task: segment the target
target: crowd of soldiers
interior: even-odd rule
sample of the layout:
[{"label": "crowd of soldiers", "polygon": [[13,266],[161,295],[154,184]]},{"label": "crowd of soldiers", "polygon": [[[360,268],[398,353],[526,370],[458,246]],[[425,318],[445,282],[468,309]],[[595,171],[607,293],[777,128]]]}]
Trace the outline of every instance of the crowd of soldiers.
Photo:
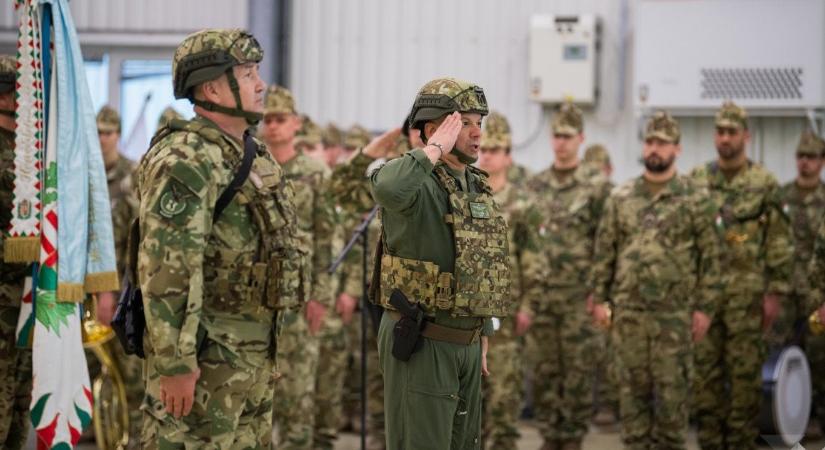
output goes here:
[{"label": "crowd of soldiers", "polygon": [[[333,123],[322,128],[301,112],[288,88],[264,85],[256,71],[263,54],[255,39],[241,30],[206,30],[187,37],[174,54],[175,96],[193,101],[197,117],[186,121],[170,108],[163,112],[150,148],[138,166],[118,153],[121,121],[115,109],[103,107],[96,119],[108,179],[119,271],[124,271],[129,225],[138,218],[141,232],[138,268],[146,302],[147,360],[126,355],[117,343],[107,343],[126,382],[130,414],[130,448],[245,448],[332,449],[341,429],[359,428],[358,411],[367,407],[369,448],[429,448],[445,432],[451,448],[516,449],[527,376],[533,413],[545,450],[579,450],[595,412],[620,419],[623,444],[630,449],[684,449],[689,415],[694,416],[702,449],[754,449],[761,396],[761,367],[769,351],[794,341],[805,346],[813,373],[825,372],[825,336],[800,338],[799,327],[814,310],[825,324],[825,187],[819,178],[825,157],[825,141],[808,130],[795,149],[799,177],[782,187],[766,168],[748,158],[749,124],[745,109],[726,101],[715,116],[716,159],[683,176],[673,164],[681,152],[679,123],[665,111],[656,112],[647,123],[642,150],[644,173],[616,187],[610,183],[611,161],[604,145],[591,145],[580,159],[585,128],[581,110],[569,103],[559,106],[550,123],[554,163],[534,176],[512,159],[513,139],[507,118],[488,108],[480,87],[447,78],[427,84],[418,96],[474,97],[449,107],[460,119],[438,110],[399,119],[403,127],[375,137],[357,124],[343,133]],[[382,213],[369,225],[368,267],[382,267],[369,289],[404,277],[403,246],[432,246],[440,237],[427,234],[429,215],[409,215],[415,188],[412,173],[429,166],[427,189],[447,189],[451,201],[472,193],[468,215],[483,217],[491,208],[506,220],[507,278],[507,314],[496,312],[480,327],[483,345],[470,363],[479,376],[460,388],[483,391],[483,401],[475,403],[473,393],[417,392],[419,413],[406,411],[398,377],[428,379],[382,351],[393,341],[383,330],[399,319],[395,310],[370,325],[367,335],[367,405],[359,405],[361,298],[365,297],[361,250],[356,247],[334,274],[327,270],[345,242],[378,202]],[[3,263],[0,278],[0,445],[20,449],[26,434],[31,352],[15,347],[14,335],[25,268]],[[14,91],[5,84],[0,93],[0,228],[8,227],[14,139]],[[478,140],[477,159],[464,175],[437,161],[451,152],[439,142],[449,126],[466,129]],[[227,207],[216,213],[216,203],[249,153],[252,170]],[[814,376],[813,424],[825,427],[825,378]],[[97,305],[97,320],[108,325],[115,310],[115,295],[101,295]],[[441,317],[436,310],[433,323],[461,329],[474,317]],[[430,335],[433,358],[452,344],[449,338]],[[198,66],[195,55],[219,55],[212,66]],[[0,71],[14,73],[14,59],[0,60]],[[461,212],[454,201],[451,219],[456,230]],[[388,307],[390,292],[381,292],[377,303]],[[465,431],[456,431],[456,414],[463,414]],[[418,239],[405,243],[398,237],[417,232]],[[272,444],[270,423],[277,429],[278,442]],[[472,430],[475,421],[482,423],[480,436]]]}]

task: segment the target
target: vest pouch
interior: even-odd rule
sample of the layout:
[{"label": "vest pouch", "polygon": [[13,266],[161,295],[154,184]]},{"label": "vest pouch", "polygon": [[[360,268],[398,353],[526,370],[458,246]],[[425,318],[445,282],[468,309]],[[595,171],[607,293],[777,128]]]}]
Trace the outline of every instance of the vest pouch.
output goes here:
[{"label": "vest pouch", "polygon": [[396,310],[389,304],[389,297],[394,289],[402,290],[409,298],[411,303],[423,305],[427,311],[433,311],[437,309],[448,310],[453,309],[452,283],[452,274],[439,271],[439,267],[434,263],[427,261],[408,259],[385,254],[381,257],[380,294],[380,305],[387,309]]},{"label": "vest pouch", "polygon": [[306,268],[306,256],[297,251],[287,251],[281,248],[279,253],[271,257],[267,272],[268,276],[266,305],[276,309],[298,308],[307,300],[307,291],[309,287],[308,272]]},{"label": "vest pouch", "polygon": [[212,282],[207,284],[206,291],[211,293],[210,297],[217,300],[213,306],[218,310],[226,312],[233,312],[240,311],[244,305],[260,305],[262,301],[263,287],[260,283],[262,268],[258,263],[248,267],[238,267],[229,269],[215,268],[214,272],[215,278]]}]

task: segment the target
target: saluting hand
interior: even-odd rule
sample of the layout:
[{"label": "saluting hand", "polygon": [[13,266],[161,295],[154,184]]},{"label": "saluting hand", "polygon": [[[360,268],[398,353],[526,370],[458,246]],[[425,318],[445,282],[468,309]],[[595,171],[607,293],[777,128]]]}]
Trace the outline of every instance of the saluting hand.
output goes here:
[{"label": "saluting hand", "polygon": [[431,145],[424,148],[431,162],[435,163],[444,155],[449,154],[453,149],[456,141],[463,125],[461,115],[458,111],[447,115],[437,129],[427,140],[428,143],[437,143],[441,145],[443,152],[436,147]]},{"label": "saluting hand", "polygon": [[389,152],[393,150],[395,143],[401,132],[401,128],[395,128],[384,133],[373,139],[367,146],[363,148],[362,153],[374,159],[382,158],[386,157]]}]

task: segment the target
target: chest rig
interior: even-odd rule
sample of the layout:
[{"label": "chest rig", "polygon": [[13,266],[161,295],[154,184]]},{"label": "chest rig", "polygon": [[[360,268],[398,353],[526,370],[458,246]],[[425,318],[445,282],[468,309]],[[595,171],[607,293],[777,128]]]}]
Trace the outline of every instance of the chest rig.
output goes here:
[{"label": "chest rig", "polygon": [[[478,172],[475,182],[478,192],[462,192],[456,179],[448,173],[443,163],[433,168],[439,184],[448,194],[448,212],[443,220],[452,229],[455,248],[455,260],[453,273],[440,272],[438,266],[432,262],[402,258],[386,254],[382,255],[380,280],[381,288],[380,302],[385,308],[393,309],[389,304],[389,297],[394,288],[401,289],[412,301],[421,303],[430,311],[437,309],[449,311],[454,316],[488,317],[492,316],[503,317],[511,314],[509,254],[506,222],[494,202],[491,189]],[[475,173],[477,169],[467,167]]]}]

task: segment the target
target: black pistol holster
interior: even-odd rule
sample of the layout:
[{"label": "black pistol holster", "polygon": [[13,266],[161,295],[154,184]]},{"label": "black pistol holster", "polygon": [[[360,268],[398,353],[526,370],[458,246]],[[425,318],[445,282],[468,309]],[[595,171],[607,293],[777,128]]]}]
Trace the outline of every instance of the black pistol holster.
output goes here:
[{"label": "black pistol holster", "polygon": [[418,305],[411,304],[403,293],[399,289],[394,289],[391,294],[389,302],[400,314],[400,318],[396,323],[393,330],[394,337],[392,351],[392,355],[397,359],[401,361],[408,361],[413,353],[419,350],[423,346],[422,330],[426,324],[424,312]]}]

